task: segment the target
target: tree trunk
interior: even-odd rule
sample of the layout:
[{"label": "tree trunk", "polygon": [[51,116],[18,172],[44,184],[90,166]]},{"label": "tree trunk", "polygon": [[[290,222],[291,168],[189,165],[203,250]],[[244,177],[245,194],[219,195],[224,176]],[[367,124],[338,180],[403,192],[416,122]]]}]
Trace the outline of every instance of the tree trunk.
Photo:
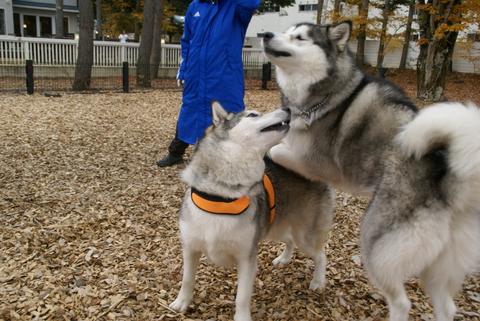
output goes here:
[{"label": "tree trunk", "polygon": [[[135,23],[134,30],[134,41],[137,42],[138,42],[140,38],[141,26],[141,22],[137,20]],[[137,0],[136,5],[135,11],[136,13],[140,13],[141,9],[141,1],[139,0]]]},{"label": "tree trunk", "polygon": [[383,64],[385,53],[385,45],[386,41],[389,16],[391,13],[391,5],[392,7],[391,1],[393,0],[385,0],[384,7],[382,13],[382,27],[380,36],[379,47],[377,55],[377,70],[379,70],[383,68]]},{"label": "tree trunk", "polygon": [[[445,99],[444,95],[446,79],[451,62],[458,32],[446,31],[442,37],[436,36],[439,26],[446,24],[451,24],[451,16],[455,14],[454,6],[461,4],[461,0],[451,0],[447,2],[443,1],[434,1],[433,6],[435,10],[421,10],[418,21],[422,38],[420,42],[421,43],[420,52],[417,63],[417,97],[429,101],[440,101]],[[419,3],[424,4],[424,0],[418,0]],[[461,19],[458,15],[455,20]]]},{"label": "tree trunk", "polygon": [[333,21],[336,22],[340,20],[341,14],[341,7],[340,5],[342,0],[334,0],[334,8]]},{"label": "tree trunk", "polygon": [[356,59],[357,65],[362,66],[364,63],[364,57],[366,37],[366,29],[368,17],[369,4],[369,0],[362,0],[361,6],[360,9],[360,13],[361,21],[359,26],[359,30],[357,38],[357,46]]},{"label": "tree trunk", "polygon": [[85,90],[90,87],[92,64],[93,66],[93,42],[94,20],[93,5],[91,0],[82,0],[78,2],[79,4],[79,29],[80,27],[79,37],[78,56],[75,69],[75,76],[73,86],[73,90]]},{"label": "tree trunk", "polygon": [[413,18],[415,11],[415,0],[410,0],[408,18],[405,33],[405,37],[399,68],[402,69],[406,69],[406,63],[408,55],[408,51],[410,42],[412,26]]},{"label": "tree trunk", "polygon": [[64,35],[65,31],[63,27],[64,12],[63,11],[64,5],[64,1],[62,0],[56,0],[56,4],[55,25],[55,38],[64,38]]},{"label": "tree trunk", "polygon": [[418,98],[430,101],[440,101],[445,99],[444,95],[446,79],[448,73],[452,58],[455,44],[458,34],[457,32],[451,32],[445,37],[439,40],[435,40],[430,43],[422,59],[419,59],[417,66],[417,96]]},{"label": "tree trunk", "polygon": [[316,23],[320,25],[322,22],[322,16],[323,12],[324,0],[318,0],[317,10],[317,14]]},{"label": "tree trunk", "polygon": [[143,26],[141,36],[141,40],[139,50],[139,55],[137,63],[137,85],[146,88],[151,88],[151,72],[150,59],[152,50],[153,36],[154,31],[155,9],[155,4],[156,0],[145,0],[144,3],[144,11],[143,9],[144,17]]},{"label": "tree trunk", "polygon": [[152,69],[152,75],[154,79],[158,78],[159,67],[161,60],[161,43],[162,27],[164,4],[164,0],[157,0],[155,4],[156,8],[155,9],[155,14],[154,25],[153,38],[152,51],[151,55],[150,62]]},{"label": "tree trunk", "polygon": [[102,23],[102,0],[96,0],[96,20],[97,22],[96,27],[97,35],[98,39],[103,39]]}]

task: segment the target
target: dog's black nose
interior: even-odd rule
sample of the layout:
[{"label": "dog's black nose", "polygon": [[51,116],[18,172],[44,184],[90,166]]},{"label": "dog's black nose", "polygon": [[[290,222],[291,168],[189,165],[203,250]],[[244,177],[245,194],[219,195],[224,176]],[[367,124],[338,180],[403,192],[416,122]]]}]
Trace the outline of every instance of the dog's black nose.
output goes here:
[{"label": "dog's black nose", "polygon": [[272,39],[273,37],[274,39],[274,34],[271,32],[265,32],[263,35],[263,39],[264,41],[268,41]]}]

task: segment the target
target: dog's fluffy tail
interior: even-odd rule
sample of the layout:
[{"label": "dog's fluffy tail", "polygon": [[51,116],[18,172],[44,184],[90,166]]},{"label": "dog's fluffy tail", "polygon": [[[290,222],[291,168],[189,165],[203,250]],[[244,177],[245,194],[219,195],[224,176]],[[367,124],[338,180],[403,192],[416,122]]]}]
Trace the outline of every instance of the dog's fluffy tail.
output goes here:
[{"label": "dog's fluffy tail", "polygon": [[461,207],[461,210],[471,210],[480,208],[480,109],[473,104],[464,105],[459,103],[440,103],[422,110],[413,121],[406,125],[396,139],[406,156],[420,159],[434,149],[440,147],[445,147],[448,152],[447,160],[450,174],[453,174],[452,180],[455,196],[454,204]]}]

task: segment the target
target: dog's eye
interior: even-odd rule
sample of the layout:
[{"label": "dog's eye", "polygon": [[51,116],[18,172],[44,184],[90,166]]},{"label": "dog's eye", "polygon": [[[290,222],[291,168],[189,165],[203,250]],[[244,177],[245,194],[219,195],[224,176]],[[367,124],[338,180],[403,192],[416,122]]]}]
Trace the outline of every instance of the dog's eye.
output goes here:
[{"label": "dog's eye", "polygon": [[305,41],[307,39],[305,39],[300,35],[299,34],[296,38],[296,39],[301,41]]},{"label": "dog's eye", "polygon": [[250,113],[245,116],[247,117],[258,117],[259,115],[255,113]]}]

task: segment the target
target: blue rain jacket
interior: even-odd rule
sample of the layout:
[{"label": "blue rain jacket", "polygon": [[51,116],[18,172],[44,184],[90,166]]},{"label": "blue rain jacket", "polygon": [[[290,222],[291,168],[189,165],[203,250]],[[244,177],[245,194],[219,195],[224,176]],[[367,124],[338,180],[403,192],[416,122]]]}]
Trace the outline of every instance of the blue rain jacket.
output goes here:
[{"label": "blue rain jacket", "polygon": [[204,135],[206,128],[212,124],[211,102],[217,100],[228,112],[239,112],[244,110],[244,79],[242,59],[242,49],[247,28],[253,14],[259,5],[261,0],[221,0],[211,1],[193,0],[189,6],[185,18],[184,33],[181,40],[182,60],[177,77],[179,79],[184,80],[183,100],[179,115],[177,126],[177,137],[186,143],[194,144]]}]

